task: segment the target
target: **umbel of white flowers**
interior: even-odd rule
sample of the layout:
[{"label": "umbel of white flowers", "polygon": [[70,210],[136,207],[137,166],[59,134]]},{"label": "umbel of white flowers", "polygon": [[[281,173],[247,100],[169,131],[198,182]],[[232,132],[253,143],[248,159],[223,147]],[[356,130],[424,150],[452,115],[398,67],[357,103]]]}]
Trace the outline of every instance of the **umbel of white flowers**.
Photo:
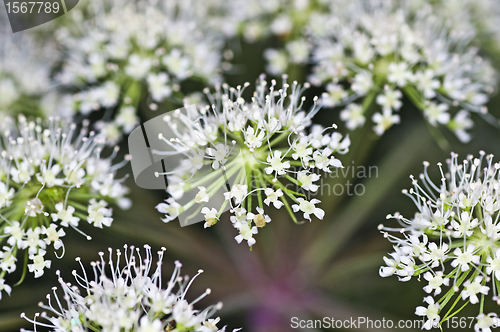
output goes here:
[{"label": "umbel of white flowers", "polygon": [[[80,92],[74,96],[74,106],[77,111],[85,115],[100,109],[119,110],[111,121],[99,123],[110,140],[118,141],[123,132],[128,133],[135,128],[138,118],[135,111],[140,101],[147,101],[152,109],[156,109],[156,104],[170,98],[181,102],[183,97],[180,84],[188,80],[196,80],[206,83],[212,83],[219,80],[223,43],[204,23],[207,16],[204,12],[205,6],[194,1],[168,1],[146,0],[130,2],[113,0],[104,2],[91,2],[84,11],[74,10],[70,14],[84,29],[71,27],[63,28],[57,32],[58,39],[65,49],[62,70],[56,74],[56,81],[67,87],[77,87]],[[86,17],[85,10],[93,14]]]},{"label": "umbel of white flowers", "polygon": [[[163,281],[161,273],[165,248],[158,252],[158,261],[154,264],[150,246],[145,245],[145,256],[141,255],[139,248],[125,245],[123,252],[116,249],[116,261],[112,256],[113,250],[109,248],[109,257],[106,261],[103,251],[99,253],[100,260],[91,263],[94,278],[90,277],[80,259],[75,259],[80,263],[82,272],[73,271],[77,286],[63,280],[58,270],[59,283],[64,295],[60,299],[55,286],[52,294],[47,294],[48,304],[39,303],[45,312],[35,314],[34,319],[27,318],[24,313],[20,316],[34,324],[35,330],[39,327],[45,327],[54,332],[88,332],[124,331],[137,332],[163,332],[168,331],[183,332],[187,331],[206,332],[225,332],[227,327],[217,328],[220,318],[211,318],[215,312],[222,308],[222,302],[199,311],[193,306],[210,293],[210,288],[189,304],[185,297],[195,278],[201,274],[201,270],[191,279],[187,276],[181,276],[181,263],[176,261],[173,273],[167,282]],[[233,332],[240,331],[236,328]]]},{"label": "umbel of white flowers", "polygon": [[442,164],[438,164],[441,174],[441,183],[434,183],[427,174],[428,163],[424,162],[424,173],[420,175],[420,182],[412,176],[413,188],[402,192],[413,200],[418,209],[413,218],[408,219],[399,214],[387,215],[387,219],[396,219],[400,226],[396,227],[379,226],[380,230],[393,245],[395,251],[383,259],[387,265],[380,268],[380,275],[385,277],[397,274],[399,281],[407,281],[414,277],[425,279],[424,291],[429,295],[423,299],[427,305],[416,307],[416,314],[426,317],[425,329],[438,326],[461,311],[468,304],[480,304],[475,331],[490,331],[490,327],[497,326],[499,322],[495,313],[487,314],[483,312],[485,300],[489,296],[500,305],[498,293],[500,282],[500,163],[493,163],[493,156],[480,151],[479,159],[469,155],[460,165],[457,154],[452,154],[448,162],[448,173],[443,173]]},{"label": "umbel of white flowers", "polygon": [[0,41],[0,121],[9,115],[17,114],[22,111],[27,111],[39,116],[60,115],[65,117],[72,115],[72,109],[68,107],[68,97],[54,91],[51,87],[50,74],[51,68],[57,57],[54,45],[49,41],[42,43],[29,33],[13,34],[8,22],[7,14],[3,12],[0,15],[0,33],[2,37]]},{"label": "umbel of white flowers", "polygon": [[[319,125],[312,125],[311,119],[320,108],[315,97],[313,107],[308,112],[303,109],[304,97],[300,97],[307,86],[301,87],[296,81],[289,85],[284,75],[282,88],[278,89],[274,80],[269,84],[261,75],[250,102],[244,99],[244,90],[249,84],[232,88],[224,85],[213,95],[205,91],[213,107],[199,107],[198,112],[176,112],[166,117],[165,122],[178,136],[169,140],[160,134],[160,139],[173,150],[166,153],[185,154],[185,160],[173,171],[156,175],[167,175],[169,185],[167,190],[172,196],[157,206],[158,210],[166,215],[163,221],[168,222],[183,214],[204,215],[206,228],[216,224],[225,208],[229,207],[231,221],[239,233],[235,239],[239,243],[245,239],[250,247],[256,242],[254,235],[272,219],[264,211],[272,204],[277,210],[284,206],[294,221],[298,222],[294,213],[298,212],[310,222],[312,214],[321,220],[324,216],[324,211],[316,205],[321,202],[316,198],[309,199],[307,195],[317,193],[321,177],[333,167],[343,167],[340,161],[333,154],[348,152],[350,141],[348,137],[343,138],[340,133],[332,131],[336,126],[325,128]],[[199,170],[208,165],[211,170],[223,169],[225,177],[215,173],[200,177]],[[194,189],[197,193],[179,205],[179,199],[185,199],[186,193]],[[218,206],[208,208],[207,204],[218,200],[222,203]],[[236,145],[239,157],[231,159]],[[227,178],[234,178],[231,184],[227,184]]]},{"label": "umbel of white flowers", "polygon": [[[323,98],[327,106],[341,108],[341,118],[351,130],[361,127],[371,120],[375,134],[381,135],[393,125],[401,122],[399,111],[403,107],[404,97],[421,111],[431,128],[443,125],[454,132],[463,143],[472,139],[467,131],[474,126],[470,113],[477,113],[497,126],[496,121],[488,114],[485,105],[497,85],[495,71],[486,59],[480,55],[475,43],[479,33],[472,16],[457,8],[449,18],[450,9],[437,0],[435,5],[424,1],[389,0],[385,1],[341,0],[313,6],[294,15],[274,13],[275,23],[289,21],[287,32],[283,34],[287,39],[284,49],[268,49],[265,54],[269,62],[268,70],[275,75],[287,70],[290,63],[301,65],[312,63],[313,73],[309,79],[315,85],[327,86]],[[291,22],[298,22],[305,27],[298,33],[293,33]]]},{"label": "umbel of white flowers", "polygon": [[[109,203],[115,203],[125,210],[132,204],[125,196],[128,190],[122,183],[124,179],[115,179],[116,171],[128,162],[127,158],[121,162],[113,165],[113,161],[118,151],[116,147],[108,157],[101,156],[105,141],[96,133],[87,131],[86,123],[79,132],[75,124],[69,124],[56,118],[51,118],[45,122],[41,120],[29,121],[21,115],[16,122],[10,117],[0,126],[0,299],[2,290],[10,294],[11,288],[4,280],[6,274],[14,272],[20,264],[23,271],[23,279],[27,269],[37,277],[41,276],[46,268],[50,268],[52,261],[45,259],[47,247],[51,245],[63,255],[65,250],[62,238],[69,227],[91,239],[79,229],[79,223],[83,220],[98,228],[111,225],[113,218]],[[18,261],[19,253],[24,250],[29,260]]]}]

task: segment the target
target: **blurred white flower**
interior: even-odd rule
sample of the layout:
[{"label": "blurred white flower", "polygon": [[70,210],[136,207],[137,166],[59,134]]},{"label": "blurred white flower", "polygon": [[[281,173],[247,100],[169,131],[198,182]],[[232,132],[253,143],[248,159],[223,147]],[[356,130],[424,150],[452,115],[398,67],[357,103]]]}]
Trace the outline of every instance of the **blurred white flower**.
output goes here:
[{"label": "blurred white flower", "polygon": [[[355,114],[366,116],[374,101],[384,109],[373,121],[379,124],[373,128],[380,135],[392,125],[400,122],[389,114],[389,109],[396,111],[402,107],[402,94],[421,111],[431,126],[444,125],[456,133],[460,141],[468,141],[471,137],[466,132],[474,123],[462,114],[477,113],[491,123],[495,122],[486,112],[485,104],[496,87],[496,74],[489,62],[481,56],[474,46],[474,39],[479,33],[471,17],[466,15],[458,16],[464,19],[466,28],[457,28],[456,18],[452,18],[446,5],[442,5],[440,1],[430,4],[426,1],[395,1],[358,0],[354,1],[334,1],[327,10],[331,15],[324,24],[325,30],[317,34],[313,28],[306,29],[309,37],[313,70],[310,80],[317,85],[327,85],[329,89],[325,96],[326,105],[331,107],[348,105],[355,101],[363,108]],[[356,128],[361,122],[356,123],[344,113],[349,128]],[[461,112],[458,122],[453,120]],[[335,97],[328,97],[332,92],[336,92]],[[313,26],[314,22],[308,22],[307,26]],[[338,87],[332,91],[332,84]],[[467,118],[467,122],[460,121]]]},{"label": "blurred white flower", "polygon": [[[188,81],[200,81],[204,84],[211,84],[220,81],[223,41],[223,34],[210,26],[209,20],[210,3],[204,4],[190,0],[186,1],[177,0],[169,1],[144,0],[137,2],[124,3],[118,0],[111,0],[104,2],[90,2],[85,10],[77,8],[69,13],[78,24],[74,26],[66,26],[57,30],[56,36],[63,50],[62,65],[55,74],[55,80],[63,89],[77,89],[81,91],[73,97],[73,108],[84,115],[107,108],[103,121],[111,124],[102,124],[101,128],[106,127],[110,141],[118,141],[122,135],[121,131],[130,132],[132,124],[136,124],[138,120],[137,112],[131,113],[130,109],[137,110],[141,100],[149,100],[148,105],[154,110],[158,106],[150,101],[159,103],[170,97],[175,103],[182,99],[185,92],[181,88],[181,83]],[[126,115],[122,112],[127,109]]]},{"label": "blurred white flower", "polygon": [[44,39],[42,35],[28,31],[13,34],[6,15],[3,11],[0,15],[0,33],[2,37],[0,41],[0,120],[7,116],[17,115],[20,111],[27,112],[31,115],[45,117],[56,115],[70,118],[75,113],[64,106],[67,102],[66,96],[58,94],[51,79],[51,71],[56,64],[57,54],[54,42],[48,38]]}]

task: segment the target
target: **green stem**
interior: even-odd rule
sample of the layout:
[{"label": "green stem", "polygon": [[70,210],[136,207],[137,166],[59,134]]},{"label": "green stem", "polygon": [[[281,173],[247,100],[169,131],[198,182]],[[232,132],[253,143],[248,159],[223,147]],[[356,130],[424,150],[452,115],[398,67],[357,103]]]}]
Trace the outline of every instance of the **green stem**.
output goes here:
[{"label": "green stem", "polygon": [[[421,100],[421,95],[415,89],[413,86],[407,86],[403,88],[403,91],[410,100],[421,112],[424,117],[426,116],[423,113],[426,107],[426,106]],[[435,141],[437,142],[441,149],[445,150],[449,150],[450,146],[449,142],[446,139],[443,135],[440,130],[435,127],[431,125],[426,121],[425,122],[428,128]]]},{"label": "green stem", "polygon": [[295,214],[291,208],[285,196],[281,196],[280,198],[282,202],[283,202],[285,207],[295,224],[300,224],[302,223],[297,221]]},{"label": "green stem", "polygon": [[[290,135],[291,131],[287,130],[278,135],[274,140],[270,142],[270,146],[272,147],[277,144],[281,142],[285,139]],[[266,152],[268,147],[269,146],[266,146]],[[271,140],[272,137],[268,138]]]},{"label": "green stem", "polygon": [[[449,309],[448,311],[442,319],[440,323],[440,324],[450,318],[457,314],[457,312],[456,312],[451,315],[450,314],[461,298],[461,294],[459,292],[456,299],[452,305]],[[468,300],[467,303],[469,302]]]},{"label": "green stem", "polygon": [[482,212],[482,208],[480,204],[481,203],[477,203],[474,209],[476,213],[477,217],[480,222],[482,222],[483,218]]},{"label": "green stem", "polygon": [[[449,316],[445,319],[441,320],[440,325],[447,319],[449,319],[455,316],[456,315],[463,309],[468,305],[469,301],[468,299],[467,302],[455,312]],[[459,298],[457,299],[460,299],[460,295]]]},{"label": "green stem", "polygon": [[[257,193],[258,203],[260,208],[263,209],[264,209],[263,205],[262,194],[262,190],[258,190]],[[255,180],[260,183],[259,178],[259,174],[258,176],[259,171],[256,169],[253,170],[254,174]],[[260,187],[262,188],[266,188],[266,186],[264,185]]]},{"label": "green stem", "polygon": [[25,251],[24,263],[22,275],[20,279],[14,286],[17,286],[21,284],[24,280],[27,272],[28,258],[28,252],[27,247]]}]

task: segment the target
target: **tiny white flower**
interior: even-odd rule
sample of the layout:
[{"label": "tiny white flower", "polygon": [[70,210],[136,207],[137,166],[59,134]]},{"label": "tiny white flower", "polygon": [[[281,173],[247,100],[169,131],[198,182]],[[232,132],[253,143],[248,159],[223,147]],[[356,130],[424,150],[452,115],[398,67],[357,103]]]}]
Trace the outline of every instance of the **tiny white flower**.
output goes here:
[{"label": "tiny white flower", "polygon": [[238,205],[242,202],[248,191],[248,186],[246,185],[234,184],[236,185],[233,185],[230,192],[223,193],[226,200],[234,199],[235,200],[235,204]]},{"label": "tiny white flower", "polygon": [[436,94],[435,90],[439,89],[441,83],[436,78],[436,76],[433,70],[429,68],[424,71],[419,71],[414,75],[414,79],[417,84],[418,89],[424,92],[424,97],[429,99],[434,98]]},{"label": "tiny white flower", "polygon": [[191,61],[187,56],[182,54],[182,52],[178,49],[174,49],[162,59],[164,64],[165,64],[170,72],[174,74],[174,76],[182,80],[190,76],[190,70],[192,66]]},{"label": "tiny white flower", "polygon": [[386,85],[384,88],[384,94],[377,95],[376,102],[385,109],[399,110],[400,109],[402,105],[402,100],[401,102],[402,95],[401,91],[397,90],[393,90]]},{"label": "tiny white flower", "polygon": [[181,207],[173,198],[169,198],[165,201],[168,203],[161,203],[156,206],[156,209],[161,213],[166,213],[165,218],[162,219],[163,222],[167,223],[173,220],[178,217],[181,211]]},{"label": "tiny white flower", "polygon": [[125,68],[125,73],[130,76],[136,79],[140,79],[144,78],[149,71],[152,65],[151,59],[147,58],[141,58],[138,54],[134,54],[129,57],[128,65]]},{"label": "tiny white flower", "polygon": [[293,27],[293,23],[291,19],[288,15],[284,14],[282,14],[275,18],[275,20],[271,23],[271,27],[270,28],[273,33],[277,35],[285,35],[289,33],[292,29]]},{"label": "tiny white flower", "polygon": [[25,235],[25,230],[23,229],[18,221],[12,221],[10,225],[5,226],[4,231],[4,233],[10,235],[9,239],[6,241],[12,246],[16,246],[21,249],[25,248],[27,244],[23,241],[23,239]]},{"label": "tiny white flower", "polygon": [[71,206],[68,205],[65,210],[63,202],[60,202],[55,205],[55,209],[57,210],[57,213],[52,213],[51,216],[54,222],[55,221],[61,220],[61,225],[67,227],[71,224],[72,226],[77,227],[79,222],[80,218],[73,216],[74,211],[75,213],[75,208]]},{"label": "tiny white flower", "polygon": [[264,203],[269,206],[270,203],[272,203],[276,209],[280,209],[284,204],[281,200],[280,202],[280,197],[284,195],[281,189],[277,189],[276,191],[271,188],[265,188],[265,193],[267,197],[268,198],[264,199]]},{"label": "tiny white flower", "polygon": [[40,227],[36,227],[34,228],[30,228],[26,233],[26,244],[28,249],[29,247],[29,254],[35,254],[38,250],[38,248],[42,248],[45,249],[46,245],[44,241],[40,238],[41,233],[41,229]]},{"label": "tiny white flower", "polygon": [[265,167],[265,172],[268,174],[275,172],[279,175],[281,175],[285,174],[285,169],[290,168],[290,162],[288,161],[282,162],[281,151],[279,150],[275,150],[274,153],[270,153],[267,158],[267,162],[271,163],[270,164],[270,167]]},{"label": "tiny white flower", "polygon": [[316,150],[313,155],[313,158],[315,162],[314,166],[320,170],[327,172],[330,172],[329,166],[331,166],[339,168],[343,168],[341,161],[331,156],[331,155],[333,151],[329,148],[327,147],[320,152],[320,151]]},{"label": "tiny white flower", "polygon": [[384,109],[382,114],[377,112],[373,115],[372,120],[376,125],[373,129],[374,129],[375,133],[376,133],[380,136],[393,125],[395,124],[399,124],[400,122],[400,116],[396,114],[392,114],[392,111],[389,109]]},{"label": "tiny white flower", "polygon": [[107,202],[103,200],[98,202],[94,199],[92,199],[88,208],[88,215],[87,219],[88,223],[93,224],[94,227],[100,228],[104,225],[110,227],[113,220],[111,217],[112,213],[112,209],[107,208]]},{"label": "tiny white flower", "polygon": [[436,267],[438,266],[448,258],[447,254],[448,250],[448,244],[444,243],[439,247],[438,246],[435,242],[431,242],[428,246],[429,252],[424,253],[422,257],[422,258],[425,262],[430,261],[432,262],[430,267]]},{"label": "tiny white flower", "polygon": [[434,327],[436,327],[439,323],[440,316],[439,315],[441,308],[439,304],[434,302],[434,299],[430,296],[423,299],[428,305],[428,307],[418,306],[415,312],[416,315],[423,316],[427,317],[427,321],[424,323],[423,328],[429,330]]},{"label": "tiny white flower", "polygon": [[250,226],[247,222],[243,222],[238,225],[238,229],[240,233],[240,234],[235,237],[236,241],[240,244],[245,239],[250,247],[256,243],[256,241],[253,237],[253,235],[258,233],[258,230],[256,226]]},{"label": "tiny white flower", "polygon": [[454,131],[455,134],[461,142],[465,143],[470,142],[471,136],[466,130],[473,128],[473,122],[470,118],[470,113],[465,110],[460,110],[456,115],[450,122],[448,125],[450,129]]},{"label": "tiny white flower", "polygon": [[161,73],[157,74],[148,74],[147,80],[149,87],[153,100],[160,102],[171,95],[172,91],[170,87],[167,83],[168,83],[169,79],[168,75],[165,73]]},{"label": "tiny white flower", "polygon": [[17,259],[12,253],[12,248],[6,247],[2,247],[3,251],[0,251],[0,269],[9,273],[15,272],[16,268],[16,263]]},{"label": "tiny white flower", "polygon": [[249,126],[245,132],[245,143],[248,147],[253,149],[258,148],[261,146],[265,135],[265,133],[262,129],[257,135],[257,133],[254,128]]},{"label": "tiny white flower", "polygon": [[27,215],[31,217],[34,217],[40,214],[44,214],[44,206],[42,202],[39,198],[34,198],[34,199],[27,201],[25,205],[25,215]]},{"label": "tiny white flower", "polygon": [[451,223],[452,227],[456,230],[453,232],[453,236],[459,238],[463,238],[464,234],[468,237],[472,235],[473,231],[471,230],[478,226],[479,222],[477,218],[472,219],[470,214],[466,211],[462,211],[461,215],[460,216],[460,220],[458,223],[456,220],[452,220]]},{"label": "tiny white flower", "polygon": [[298,174],[297,178],[302,188],[309,191],[316,192],[319,187],[319,186],[313,183],[314,182],[318,180],[319,180],[320,176],[314,173],[310,173],[310,174],[306,171],[300,171]]},{"label": "tiny white flower", "polygon": [[353,103],[351,103],[345,109],[340,112],[340,119],[346,122],[346,127],[351,130],[353,130],[364,125],[366,119],[363,113],[363,109],[361,105]]},{"label": "tiny white flower", "polygon": [[423,288],[425,292],[430,293],[434,290],[434,296],[436,296],[440,294],[442,290],[441,289],[441,285],[449,286],[449,278],[443,278],[443,273],[442,271],[438,271],[435,276],[429,272],[424,273],[424,279],[428,281],[429,283],[428,285]]},{"label": "tiny white flower", "polygon": [[443,124],[447,124],[450,120],[450,116],[447,112],[448,108],[449,109],[448,105],[444,104],[439,104],[439,105],[431,102],[426,106],[424,110],[424,114],[427,119],[431,125],[436,126],[437,126],[437,123]]},{"label": "tiny white flower", "polygon": [[247,215],[247,219],[254,222],[255,225],[260,228],[264,227],[267,223],[271,222],[271,218],[268,215],[264,214],[264,210],[259,207],[255,208],[257,209],[258,214],[254,214],[250,212]]},{"label": "tiny white flower", "polygon": [[9,285],[5,284],[5,280],[2,278],[0,278],[0,301],[2,297],[2,291],[5,291],[9,296],[10,294],[12,289],[11,288]]},{"label": "tiny white flower", "polygon": [[287,54],[283,51],[278,50],[274,49],[268,49],[264,51],[264,56],[268,63],[266,69],[270,74],[277,75],[283,74],[286,70],[289,64]]},{"label": "tiny white flower", "polygon": [[494,258],[488,256],[487,259],[488,266],[486,267],[486,271],[489,276],[492,273],[494,273],[495,278],[500,281],[500,248],[495,251],[495,255]]},{"label": "tiny white flower", "polygon": [[352,90],[359,95],[365,95],[373,86],[373,80],[372,75],[368,72],[364,71],[356,75],[352,84],[351,87]]},{"label": "tiny white flower", "polygon": [[221,143],[220,143],[216,145],[215,144],[215,149],[213,148],[208,148],[206,149],[206,153],[214,159],[213,163],[212,164],[213,169],[218,170],[221,164],[223,165],[226,163],[229,152],[229,148],[225,145]]},{"label": "tiny white flower", "polygon": [[299,158],[304,160],[306,163],[309,159],[309,157],[313,152],[313,147],[310,146],[310,143],[308,137],[303,136],[305,137],[301,137],[298,141],[294,141],[292,145],[293,150],[294,148],[294,152],[291,157],[295,160],[299,159]]},{"label": "tiny white flower", "polygon": [[209,201],[209,196],[206,192],[206,188],[202,186],[200,186],[198,187],[199,191],[196,195],[195,197],[195,201],[196,203],[207,202]]},{"label": "tiny white flower", "polygon": [[14,192],[15,194],[14,188],[8,188],[6,184],[0,181],[0,209],[4,207],[9,207],[12,202],[11,200],[14,196]]},{"label": "tiny white flower", "polygon": [[294,212],[302,211],[304,214],[304,218],[309,220],[310,222],[311,220],[310,215],[313,214],[319,219],[322,220],[325,214],[323,210],[319,208],[318,208],[314,205],[321,202],[317,199],[313,199],[309,201],[306,200],[302,198],[297,198],[297,202],[300,204],[296,204],[292,205],[292,208]]},{"label": "tiny white flower", "polygon": [[163,332],[162,322],[158,319],[151,321],[147,315],[146,315],[142,317],[141,318],[139,322],[140,326],[139,327],[138,332]]},{"label": "tiny white flower", "polygon": [[139,119],[134,108],[135,107],[127,106],[121,108],[116,117],[115,122],[118,125],[122,127],[125,133],[129,133],[138,125],[139,121]]},{"label": "tiny white flower", "polygon": [[333,107],[335,106],[344,99],[348,96],[348,93],[341,85],[330,83],[325,88],[327,92],[322,95],[322,100],[324,105],[328,107]]},{"label": "tiny white flower", "polygon": [[203,207],[201,211],[202,214],[204,214],[205,221],[204,228],[210,227],[214,225],[218,221],[218,217],[217,215],[218,213],[216,209],[214,208]]},{"label": "tiny white flower", "polygon": [[39,249],[38,254],[33,254],[28,257],[34,262],[32,264],[28,264],[28,269],[29,271],[34,273],[35,278],[41,277],[44,273],[44,269],[46,268],[50,268],[51,264],[51,260],[46,260],[45,261],[44,256],[46,252],[42,249]]},{"label": "tiny white flower", "polygon": [[477,296],[478,292],[482,294],[487,295],[488,291],[489,291],[489,287],[484,285],[481,285],[483,278],[482,276],[477,276],[474,280],[474,281],[467,280],[464,284],[464,289],[461,294],[462,299],[464,300],[468,298],[472,304],[475,304],[479,302],[479,298]]},{"label": "tiny white flower", "polygon": [[58,230],[57,231],[57,227],[55,224],[51,224],[48,228],[44,226],[42,226],[42,233],[46,235],[46,237],[44,240],[47,244],[54,243],[54,249],[59,249],[62,245],[63,244],[60,238],[66,235],[66,234],[62,228]]},{"label": "tiny white flower", "polygon": [[478,264],[480,263],[480,256],[478,255],[474,255],[475,248],[476,248],[474,244],[469,244],[465,250],[465,247],[463,252],[460,248],[456,248],[453,253],[457,257],[450,263],[454,267],[460,266],[461,270],[465,271],[469,270],[470,266],[471,263]]},{"label": "tiny white flower", "polygon": [[387,77],[388,81],[392,83],[396,83],[399,87],[404,87],[407,83],[412,77],[412,74],[408,67],[408,64],[405,62],[395,63],[393,62],[389,64],[388,69],[389,72]]},{"label": "tiny white flower", "polygon": [[61,170],[61,166],[58,164],[53,165],[50,169],[47,168],[44,163],[41,168],[41,174],[36,174],[37,178],[39,182],[48,186],[49,187],[55,186],[55,185],[59,186],[63,184],[65,180],[61,179],[58,179],[57,176]]},{"label": "tiny white flower", "polygon": [[477,316],[477,322],[474,326],[474,328],[475,332],[492,332],[492,327],[498,327],[499,321],[499,319],[496,313],[490,313],[486,315],[482,313]]},{"label": "tiny white flower", "polygon": [[111,81],[106,81],[103,85],[95,90],[96,95],[100,103],[103,107],[108,108],[112,107],[116,105],[120,94],[120,87],[115,83]]}]

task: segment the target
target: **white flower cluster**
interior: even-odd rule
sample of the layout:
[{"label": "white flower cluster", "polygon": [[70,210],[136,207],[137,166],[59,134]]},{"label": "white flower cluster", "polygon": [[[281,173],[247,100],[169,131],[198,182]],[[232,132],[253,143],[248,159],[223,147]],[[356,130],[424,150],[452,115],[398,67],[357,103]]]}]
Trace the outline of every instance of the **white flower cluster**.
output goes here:
[{"label": "white flower cluster", "polygon": [[[314,15],[328,9],[328,1],[324,0],[317,1],[299,0],[237,0],[230,3],[226,15],[233,24],[233,34],[239,33],[249,42],[254,42],[272,36],[276,37],[283,40],[289,40],[304,34],[303,29],[310,19],[310,14]],[[291,55],[293,58],[293,51]]]},{"label": "white flower cluster", "polygon": [[222,43],[215,33],[209,33],[205,25],[203,6],[194,1],[168,1],[146,0],[125,3],[117,0],[104,2],[90,2],[86,9],[90,14],[86,15],[77,9],[73,10],[72,18],[76,21],[77,28],[71,27],[60,29],[57,34],[59,40],[65,49],[62,69],[56,76],[56,80],[67,88],[76,88],[80,91],[74,97],[74,107],[84,115],[99,109],[117,110],[112,122],[109,116],[105,115],[103,129],[110,139],[118,140],[122,132],[129,133],[139,122],[135,111],[142,101],[153,110],[157,108],[157,104],[169,98],[182,100],[181,83],[190,80],[198,80],[204,83],[218,81],[221,64]]},{"label": "white flower cluster", "polygon": [[335,153],[347,153],[350,145],[349,137],[343,137],[340,133],[331,131],[335,126],[324,128],[319,125],[312,125],[311,119],[319,109],[316,96],[313,107],[307,112],[302,108],[306,97],[300,97],[307,87],[301,87],[296,81],[289,85],[284,75],[282,89],[277,89],[274,79],[270,85],[262,75],[249,103],[243,96],[248,83],[233,89],[224,84],[213,96],[205,90],[212,106],[201,107],[193,112],[184,113],[179,110],[164,118],[167,127],[175,133],[174,137],[159,136],[172,151],[155,151],[161,155],[183,155],[184,159],[173,171],[156,175],[167,175],[169,185],[167,190],[172,196],[156,208],[167,215],[163,221],[168,222],[183,214],[193,218],[201,213],[205,220],[205,227],[214,226],[227,206],[231,212],[230,220],[239,233],[236,237],[237,242],[247,241],[249,247],[255,243],[254,235],[272,219],[264,212],[267,206],[272,205],[278,209],[284,206],[294,221],[298,222],[293,212],[299,212],[310,222],[312,214],[321,220],[325,212],[318,207],[319,199],[308,199],[309,195],[318,191],[320,178],[333,167],[342,167],[341,161],[333,157]]},{"label": "white flower cluster", "polygon": [[[470,141],[470,134],[466,131],[474,126],[469,113],[477,113],[491,121],[485,106],[489,96],[496,89],[496,80],[494,70],[486,60],[480,56],[474,44],[479,34],[477,20],[495,15],[470,14],[467,9],[475,7],[479,13],[485,13],[486,4],[476,6],[467,0],[454,2],[400,1],[363,0],[326,2],[290,1],[286,4],[276,1],[262,3],[256,0],[247,3],[252,10],[254,19],[244,26],[242,34],[261,36],[274,34],[284,41],[283,47],[268,49],[263,53],[268,62],[267,71],[274,75],[286,72],[294,65],[313,65],[313,73],[309,78],[311,83],[327,87],[323,97],[326,106],[343,108],[341,118],[350,130],[363,126],[369,117],[374,122],[373,130],[380,136],[393,125],[400,122],[398,111],[401,107],[404,95],[420,110],[431,126],[445,125],[456,134],[462,142]],[[380,110],[374,113],[375,103]]]},{"label": "white flower cluster", "polygon": [[430,126],[445,125],[454,132],[461,141],[466,142],[471,139],[467,131],[474,125],[469,116],[471,112],[487,114],[485,105],[496,84],[494,70],[487,61],[478,55],[477,49],[471,46],[476,30],[453,30],[428,4],[413,8],[408,1],[355,1],[338,10],[339,15],[329,20],[326,36],[313,37],[312,59],[314,66],[311,81],[315,84],[326,84],[325,100],[332,106],[348,105],[340,114],[350,130],[363,126],[374,102],[382,109],[371,116],[376,134],[381,135],[390,127],[400,122],[400,116],[396,113],[402,105],[402,96],[406,96],[422,113]]},{"label": "white flower cluster", "polygon": [[[201,311],[194,309],[193,305],[210,293],[210,288],[190,303],[185,299],[186,294],[195,278],[204,271],[200,270],[194,278],[180,276],[182,263],[176,261],[174,270],[168,282],[162,282],[162,272],[164,249],[158,252],[158,261],[155,268],[150,246],[145,246],[145,257],[141,256],[139,248],[125,246],[123,252],[116,250],[116,261],[113,260],[111,247],[109,251],[109,260],[105,260],[104,253],[100,252],[100,260],[91,264],[95,279],[90,279],[80,259],[76,258],[82,269],[82,276],[73,270],[73,274],[79,287],[65,282],[57,271],[64,301],[60,300],[54,286],[53,290],[54,304],[51,294],[47,295],[48,305],[41,304],[41,307],[49,312],[37,313],[34,320],[27,318],[24,313],[20,315],[34,324],[36,332],[37,327],[47,327],[53,332],[96,332],[119,331],[142,332],[163,332],[167,331],[178,332],[192,331],[201,332],[225,332],[227,327],[219,329],[217,325],[221,318],[210,319],[212,315],[222,307],[222,303],[207,308]],[[47,322],[36,321],[38,317],[44,318]]]},{"label": "white flower cluster", "polygon": [[[15,271],[18,265],[27,264],[28,270],[38,277],[44,273],[45,268],[50,268],[51,261],[44,258],[48,246],[53,245],[55,250],[59,250],[64,254],[63,237],[67,228],[71,228],[85,235],[78,227],[82,219],[96,227],[110,226],[112,221],[112,211],[108,203],[116,203],[122,208],[128,208],[131,203],[128,198],[124,197],[128,189],[122,185],[122,179],[115,179],[116,171],[129,160],[113,165],[112,162],[118,150],[116,148],[109,157],[103,158],[101,154],[103,143],[102,137],[96,136],[94,132],[88,133],[85,127],[79,132],[74,125],[51,117],[46,123],[40,121],[28,121],[25,117],[19,116],[17,125],[12,118],[7,118],[0,129],[0,298],[2,289],[10,294],[11,287],[5,283],[4,276]],[[29,261],[18,261],[19,252],[25,250]]]},{"label": "white flower cluster", "polygon": [[497,52],[500,45],[500,29],[498,25],[498,21],[500,17],[500,11],[498,4],[495,0],[482,0],[478,1],[470,0],[444,1],[442,0],[431,3],[436,10],[451,25],[454,30],[462,31],[473,31],[477,30],[478,34],[475,42],[479,42],[485,46],[486,51],[490,52],[496,48]]},{"label": "white flower cluster", "polygon": [[72,110],[68,102],[70,97],[59,94],[51,86],[50,71],[56,57],[53,45],[48,41],[42,46],[40,41],[37,41],[34,35],[28,33],[14,34],[7,25],[8,18],[1,12],[0,17],[0,33],[2,37],[0,41],[0,120],[7,116],[27,111],[34,115],[40,116],[57,115],[68,117],[72,115]]},{"label": "white flower cluster", "polygon": [[[278,75],[291,71],[291,65],[306,65],[309,61],[310,50],[311,46],[305,31],[310,25],[315,29],[314,33],[319,34],[325,29],[323,24],[332,14],[329,9],[329,0],[312,1],[306,0],[236,0],[229,2],[218,3],[218,11],[210,24],[217,28],[229,39],[235,36],[243,38],[247,42],[252,43],[266,39],[272,39],[275,47],[266,49],[263,55],[268,63],[266,70],[269,74]],[[216,6],[217,1],[213,1],[213,6]]]},{"label": "white flower cluster", "polygon": [[[407,281],[416,276],[425,279],[424,291],[429,294],[424,300],[428,305],[416,307],[416,314],[427,317],[425,325],[426,330],[439,325],[461,311],[466,304],[481,304],[477,318],[476,331],[490,331],[490,327],[499,325],[496,314],[484,314],[483,309],[485,297],[489,295],[499,304],[498,290],[500,285],[500,163],[493,163],[493,156],[480,151],[480,158],[467,157],[460,165],[457,154],[453,154],[448,162],[449,171],[445,174],[440,163],[441,181],[439,185],[432,182],[427,171],[429,164],[425,163],[424,173],[420,175],[421,183],[412,177],[414,188],[402,192],[411,198],[419,210],[412,219],[408,219],[399,214],[387,216],[397,220],[401,227],[378,227],[394,246],[394,252],[384,259],[386,266],[380,267],[380,275],[384,277],[397,275],[400,281]],[[390,233],[399,233],[399,237]]]}]

